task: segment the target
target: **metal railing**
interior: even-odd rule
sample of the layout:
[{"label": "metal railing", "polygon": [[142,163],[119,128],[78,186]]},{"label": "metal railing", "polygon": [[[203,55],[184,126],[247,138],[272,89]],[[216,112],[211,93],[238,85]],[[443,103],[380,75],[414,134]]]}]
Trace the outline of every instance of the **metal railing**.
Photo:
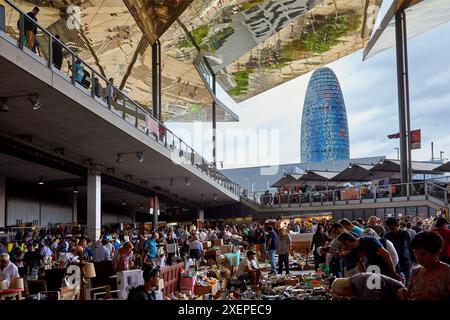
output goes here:
[{"label": "metal railing", "polygon": [[[173,153],[181,158],[180,163],[190,164],[211,178],[220,185],[236,195],[241,195],[243,189],[236,183],[230,180],[225,176],[211,163],[206,160],[191,147],[178,137],[162,123],[153,117],[151,113],[130,98],[127,94],[115,87],[113,83],[84,61],[73,51],[38,23],[33,20],[13,3],[9,0],[0,0],[0,5],[4,6],[6,20],[10,23],[0,22],[0,35],[6,35],[5,39],[33,57],[89,96],[131,125],[155,140]],[[67,69],[64,68],[64,60],[67,61]]]},{"label": "metal railing", "polygon": [[437,199],[447,206],[448,202],[448,195],[446,189],[426,180],[425,182],[418,182],[407,184],[393,184],[375,187],[369,186],[363,186],[351,188],[346,188],[330,190],[315,191],[309,190],[305,192],[291,193],[286,194],[282,193],[278,193],[272,194],[265,191],[250,193],[246,198],[258,204],[263,207],[270,207],[274,208],[281,207],[322,206],[341,204],[353,204],[364,203],[406,201],[412,200],[427,199],[430,197]]}]

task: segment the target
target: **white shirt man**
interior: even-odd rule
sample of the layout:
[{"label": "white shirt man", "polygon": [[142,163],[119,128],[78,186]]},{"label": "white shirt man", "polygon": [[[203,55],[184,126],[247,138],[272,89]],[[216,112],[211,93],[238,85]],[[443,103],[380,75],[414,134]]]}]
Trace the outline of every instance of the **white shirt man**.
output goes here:
[{"label": "white shirt man", "polygon": [[207,237],[207,233],[203,230],[202,230],[199,235],[199,239],[201,242],[205,241]]},{"label": "white shirt man", "polygon": [[16,265],[10,262],[10,258],[8,253],[4,253],[0,255],[0,281],[6,280],[6,284],[8,288],[9,287],[12,279],[14,278],[18,278],[20,277],[18,271],[18,269]]},{"label": "white shirt man", "polygon": [[195,240],[190,243],[189,244],[189,249],[192,250],[198,250],[203,251],[203,246],[201,242],[196,239],[197,240]]}]

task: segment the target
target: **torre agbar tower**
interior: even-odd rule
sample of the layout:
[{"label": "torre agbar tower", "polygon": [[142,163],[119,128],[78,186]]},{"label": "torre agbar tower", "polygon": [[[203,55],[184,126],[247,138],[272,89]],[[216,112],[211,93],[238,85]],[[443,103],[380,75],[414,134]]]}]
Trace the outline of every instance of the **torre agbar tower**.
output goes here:
[{"label": "torre agbar tower", "polygon": [[324,161],[349,159],[349,135],[345,104],[339,82],[334,72],[329,68],[321,68],[314,71],[307,88],[302,117],[301,134],[301,162],[319,162]]}]

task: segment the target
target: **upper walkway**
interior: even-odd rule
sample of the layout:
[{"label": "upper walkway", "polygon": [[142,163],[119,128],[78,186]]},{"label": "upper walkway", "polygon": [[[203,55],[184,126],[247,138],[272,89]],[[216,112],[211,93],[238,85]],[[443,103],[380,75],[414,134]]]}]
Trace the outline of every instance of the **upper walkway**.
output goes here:
[{"label": "upper walkway", "polygon": [[[92,67],[82,61],[71,49],[60,42],[49,32],[36,23],[38,30],[38,39],[40,43],[39,55],[28,49],[24,43],[24,36],[22,30],[0,29],[0,96],[10,109],[0,117],[0,135],[7,137],[28,136],[33,137],[33,143],[48,150],[59,148],[65,149],[65,156],[81,164],[91,166],[100,171],[114,167],[114,174],[119,177],[131,176],[134,181],[144,181],[160,190],[165,190],[179,198],[197,204],[209,202],[214,198],[217,204],[238,202],[241,188],[225,176],[191,147],[135,102],[125,93],[119,90]],[[68,61],[70,67],[66,68],[55,63],[55,46],[62,50],[64,61]],[[19,9],[12,7],[7,10],[14,10],[20,18],[19,25],[24,25],[25,16]],[[134,156],[125,156],[140,154],[145,161],[136,161]],[[33,109],[30,101],[41,102],[40,109],[35,102]],[[171,179],[184,181],[175,184]],[[122,161],[118,161],[119,155],[124,156]]]},{"label": "upper walkway", "polygon": [[398,207],[428,206],[436,209],[448,207],[448,195],[446,189],[430,181],[426,181],[407,184],[396,184],[374,187],[363,186],[355,188],[345,188],[332,190],[318,191],[312,191],[303,193],[279,194],[273,195],[266,192],[258,192],[252,193],[246,197],[241,197],[241,201],[253,209],[259,212],[270,212],[315,211],[379,208]]}]

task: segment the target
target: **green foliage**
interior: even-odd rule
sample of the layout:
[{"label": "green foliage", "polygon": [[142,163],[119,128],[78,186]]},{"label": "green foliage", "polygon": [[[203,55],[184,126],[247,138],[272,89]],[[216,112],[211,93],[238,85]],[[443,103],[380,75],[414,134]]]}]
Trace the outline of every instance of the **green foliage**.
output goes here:
[{"label": "green foliage", "polygon": [[211,37],[208,41],[209,45],[207,49],[214,51],[220,48],[228,37],[234,33],[234,29],[230,26],[228,26],[211,36]]},{"label": "green foliage", "polygon": [[253,71],[253,69],[246,69],[248,70],[239,71],[232,73],[234,79],[236,83],[236,87],[230,89],[226,92],[231,96],[238,96],[244,93],[248,90],[249,80],[249,76]]},{"label": "green foliage", "polygon": [[177,44],[177,48],[181,49],[186,48],[192,48],[193,46],[190,40],[185,37],[181,39],[180,39],[178,43]]},{"label": "green foliage", "polygon": [[202,109],[202,105],[200,104],[192,104],[188,110],[189,113],[197,113],[201,111]]},{"label": "green foliage", "polygon": [[192,35],[196,43],[199,44],[203,41],[204,38],[208,36],[209,31],[209,27],[206,25],[205,25],[197,28],[192,31]]},{"label": "green foliage", "polygon": [[359,14],[354,16],[349,16],[327,17],[324,24],[315,31],[306,35],[303,40],[303,43],[308,51],[319,54],[324,53],[328,51],[339,42],[339,39],[359,29],[360,23],[360,18]]},{"label": "green foliage", "polygon": [[361,15],[355,15],[353,16],[339,16],[337,17],[333,16],[327,17],[323,23],[314,31],[294,40],[282,48],[281,55],[286,61],[294,61],[300,59],[306,53],[311,53],[320,54],[328,51],[339,42],[339,39],[359,29],[361,21]]},{"label": "green foliage", "polygon": [[[196,43],[199,44],[203,41],[204,38],[208,36],[209,31],[209,27],[205,25],[197,28],[192,31],[192,35]],[[195,47],[187,37],[182,37],[177,44],[178,49],[186,48],[190,48]]]},{"label": "green foliage", "polygon": [[248,2],[240,4],[239,6],[240,10],[242,10],[244,11],[252,8],[262,3],[267,0],[249,0]]}]

